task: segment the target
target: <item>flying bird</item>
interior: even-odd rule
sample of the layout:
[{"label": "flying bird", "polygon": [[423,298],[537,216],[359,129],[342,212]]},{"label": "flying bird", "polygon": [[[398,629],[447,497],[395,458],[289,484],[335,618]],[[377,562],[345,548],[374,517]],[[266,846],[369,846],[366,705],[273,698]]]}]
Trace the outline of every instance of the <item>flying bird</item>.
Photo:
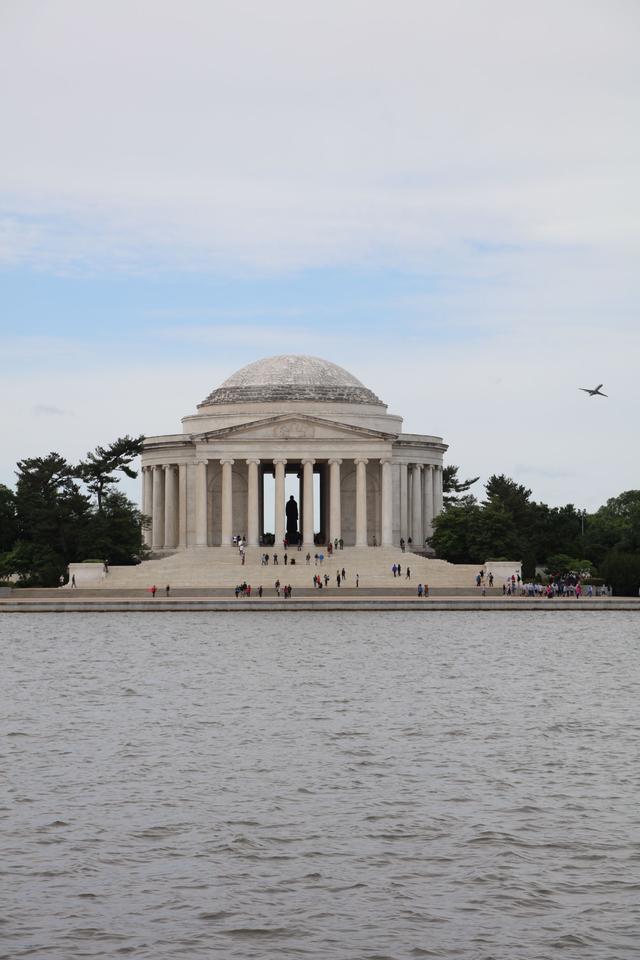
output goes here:
[{"label": "flying bird", "polygon": [[593,389],[585,388],[577,388],[580,390],[588,393],[590,397],[597,396],[601,396],[606,397],[609,396],[601,392],[601,387],[604,385],[601,383]]}]

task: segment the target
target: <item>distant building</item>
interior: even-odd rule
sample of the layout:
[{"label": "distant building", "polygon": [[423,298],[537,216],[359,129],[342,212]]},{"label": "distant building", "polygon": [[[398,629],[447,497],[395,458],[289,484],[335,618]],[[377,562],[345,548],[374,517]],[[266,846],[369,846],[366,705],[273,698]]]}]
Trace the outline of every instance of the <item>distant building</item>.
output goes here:
[{"label": "distant building", "polygon": [[[183,418],[183,433],[146,438],[142,459],[143,485],[143,513],[153,518],[147,541],[155,552],[231,545],[234,533],[246,534],[249,547],[260,544],[264,530],[264,475],[275,476],[275,539],[279,544],[286,534],[285,473],[299,477],[300,531],[305,548],[317,541],[343,539],[345,546],[397,545],[402,537],[420,546],[431,533],[432,518],[442,510],[442,464],[447,445],[437,436],[402,433],[402,418],[388,413],[386,405],[348,371],[328,361],[308,356],[283,355],[260,360],[238,370],[200,404],[196,413]],[[319,475],[319,529],[314,530],[314,474]]]}]

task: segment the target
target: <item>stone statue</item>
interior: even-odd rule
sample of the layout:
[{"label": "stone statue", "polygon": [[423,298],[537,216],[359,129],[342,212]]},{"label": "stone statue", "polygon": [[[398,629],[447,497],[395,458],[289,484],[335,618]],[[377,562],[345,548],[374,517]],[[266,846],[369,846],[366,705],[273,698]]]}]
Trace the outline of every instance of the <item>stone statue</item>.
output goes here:
[{"label": "stone statue", "polygon": [[298,541],[298,506],[292,494],[286,504],[286,534],[289,545],[297,545]]}]

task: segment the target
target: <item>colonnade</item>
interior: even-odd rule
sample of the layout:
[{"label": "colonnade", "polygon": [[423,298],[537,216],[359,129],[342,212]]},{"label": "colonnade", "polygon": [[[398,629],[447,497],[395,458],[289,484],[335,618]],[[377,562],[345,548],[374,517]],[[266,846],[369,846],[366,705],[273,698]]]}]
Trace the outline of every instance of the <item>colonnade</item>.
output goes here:
[{"label": "colonnade", "polygon": [[[151,527],[145,531],[145,541],[153,550],[169,550],[194,546],[206,547],[209,541],[208,472],[209,459],[200,458],[190,463],[170,463],[143,467],[143,514],[152,518]],[[241,532],[246,533],[248,546],[258,546],[260,536],[260,484],[261,467],[273,470],[275,479],[274,510],[276,544],[281,544],[285,536],[285,478],[287,461],[284,457],[267,460],[256,457],[239,460],[223,458],[216,461],[220,466],[220,540],[222,546],[231,545],[234,533],[233,486],[234,469],[246,465],[246,516]],[[400,462],[400,507],[399,532],[395,538],[412,539],[414,544],[422,546],[431,529],[433,518],[442,510],[442,467],[438,465]],[[375,458],[355,457],[352,461],[355,467],[355,546],[368,545],[367,466],[379,466],[380,512],[376,524],[382,546],[392,546],[394,541],[394,499],[392,457]],[[321,461],[329,466],[328,538],[332,541],[342,538],[342,481],[343,459],[337,457]],[[302,466],[302,508],[301,527],[303,547],[310,548],[314,543],[314,458],[308,457],[293,462]],[[193,499],[191,529],[188,522],[188,489]]]},{"label": "colonnade", "polygon": [[401,511],[400,536],[407,542],[410,537],[414,545],[422,547],[425,540],[433,534],[433,519],[441,513],[443,504],[442,467],[438,465],[415,463],[401,465],[401,490],[406,491],[404,501],[406,508]]}]

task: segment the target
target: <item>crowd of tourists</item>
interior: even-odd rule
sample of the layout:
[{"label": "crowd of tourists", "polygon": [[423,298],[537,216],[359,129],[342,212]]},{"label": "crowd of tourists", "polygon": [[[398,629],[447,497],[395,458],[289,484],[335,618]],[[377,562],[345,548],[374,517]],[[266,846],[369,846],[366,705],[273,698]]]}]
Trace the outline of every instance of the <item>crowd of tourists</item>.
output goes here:
[{"label": "crowd of tourists", "polygon": [[[319,589],[328,588],[332,577],[327,573],[322,574],[324,575],[316,574],[314,575],[312,581],[314,589]],[[347,573],[344,567],[336,571],[335,582],[337,588],[342,588],[340,587],[347,582]],[[356,571],[354,583],[356,588],[359,588],[359,574]]]},{"label": "crowd of tourists", "polygon": [[[524,596],[532,598],[557,598],[570,597],[578,599],[582,596],[611,596],[611,589],[605,585],[595,587],[591,584],[583,585],[578,574],[568,574],[564,576],[555,576],[550,582],[545,584],[535,581],[523,581],[519,573],[514,573],[502,582],[502,595],[510,597],[515,596]],[[482,589],[482,594],[485,595],[485,579],[490,588],[494,586],[494,575],[490,572],[487,576],[482,569],[476,576],[476,586]]]},{"label": "crowd of tourists", "polygon": [[[240,597],[245,597],[250,598],[252,595],[253,589],[251,585],[244,582],[235,587],[235,595],[237,600]],[[256,589],[257,596],[261,598],[263,594],[263,588],[261,585]]]}]

